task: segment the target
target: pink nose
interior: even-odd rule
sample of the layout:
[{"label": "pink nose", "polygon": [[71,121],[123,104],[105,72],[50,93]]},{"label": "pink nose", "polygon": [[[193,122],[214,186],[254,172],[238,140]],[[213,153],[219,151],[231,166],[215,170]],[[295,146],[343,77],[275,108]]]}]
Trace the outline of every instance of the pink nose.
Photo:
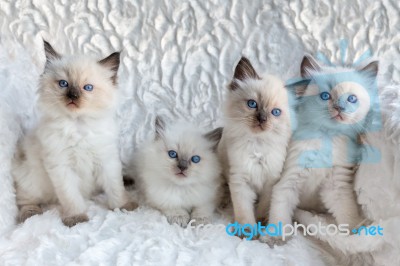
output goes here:
[{"label": "pink nose", "polygon": [[345,108],[340,106],[336,104],[332,107],[336,110],[339,111],[339,112],[344,110]]}]

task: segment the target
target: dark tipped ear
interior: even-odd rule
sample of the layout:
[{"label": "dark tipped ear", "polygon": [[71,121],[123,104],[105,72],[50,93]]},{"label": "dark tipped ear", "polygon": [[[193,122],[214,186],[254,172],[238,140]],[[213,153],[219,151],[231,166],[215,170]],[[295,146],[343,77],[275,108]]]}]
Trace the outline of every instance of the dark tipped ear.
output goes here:
[{"label": "dark tipped ear", "polygon": [[120,52],[114,52],[107,57],[99,61],[98,63],[110,69],[114,72],[113,76],[111,77],[114,84],[116,84],[117,78],[117,74],[120,63]]},{"label": "dark tipped ear", "polygon": [[[251,63],[246,57],[242,57],[238,63],[235,69],[234,76],[233,78],[239,80],[243,80],[251,78],[254,79],[260,79],[259,75],[257,73],[253,67]],[[230,86],[232,90],[236,89],[237,84],[233,80]]]},{"label": "dark tipped ear", "polygon": [[44,45],[44,49],[46,58],[46,65],[51,61],[55,59],[57,59],[61,58],[61,55],[57,53],[54,49],[47,41],[43,40]]},{"label": "dark tipped ear", "polygon": [[302,63],[301,61],[300,72],[302,77],[309,77],[310,75],[309,76],[310,71],[320,71],[321,69],[321,67],[315,59],[310,55],[305,55],[303,58]]},{"label": "dark tipped ear", "polygon": [[379,67],[379,61],[372,61],[365,66],[358,70],[358,71],[362,72],[366,72],[376,77],[378,73]]},{"label": "dark tipped ear", "polygon": [[300,97],[304,95],[305,92],[307,87],[311,81],[312,80],[304,78],[299,80],[298,80],[288,84],[286,84],[286,88],[293,93],[296,97]]},{"label": "dark tipped ear", "polygon": [[156,140],[161,138],[165,129],[165,123],[163,119],[161,117],[157,116],[155,120],[155,138]]},{"label": "dark tipped ear", "polygon": [[243,80],[248,78],[259,79],[259,77],[257,73],[253,67],[251,63],[246,57],[242,57],[238,63],[235,69],[234,78],[236,79]]},{"label": "dark tipped ear", "polygon": [[213,143],[213,150],[216,150],[218,146],[220,140],[222,136],[223,131],[223,127],[219,127],[205,134],[204,137],[206,138]]}]

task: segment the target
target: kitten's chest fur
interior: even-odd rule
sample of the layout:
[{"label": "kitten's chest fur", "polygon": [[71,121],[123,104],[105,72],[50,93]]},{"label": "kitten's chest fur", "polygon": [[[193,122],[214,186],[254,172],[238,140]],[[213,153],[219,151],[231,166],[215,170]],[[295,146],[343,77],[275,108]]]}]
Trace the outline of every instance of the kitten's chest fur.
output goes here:
[{"label": "kitten's chest fur", "polygon": [[[325,207],[321,205],[320,195],[322,188],[329,188],[333,189],[335,185],[335,179],[339,178],[341,179],[346,178],[350,182],[354,179],[355,166],[355,162],[350,162],[349,153],[354,152],[350,147],[348,138],[340,136],[330,139],[328,144],[320,139],[295,141],[290,146],[288,160],[288,165],[292,164],[292,166],[298,167],[300,176],[304,183],[302,187],[302,193],[300,193],[300,208],[324,211]],[[312,162],[312,165],[307,165],[308,162]]]},{"label": "kitten's chest fur", "polygon": [[97,121],[90,121],[75,119],[76,120],[50,121],[45,123],[38,133],[40,141],[45,148],[43,156],[59,156],[60,160],[64,160],[63,163],[68,165],[73,169],[82,177],[89,178],[95,174],[95,173],[101,165],[101,160],[100,155],[108,149],[112,142],[107,130],[111,132],[113,131],[112,124],[107,127],[107,124]]},{"label": "kitten's chest fur", "polygon": [[142,188],[146,194],[147,203],[157,208],[164,209],[183,208],[189,211],[194,207],[202,204],[206,199],[215,197],[215,189],[217,186],[212,187],[213,183],[211,183],[209,188],[203,184],[179,185],[173,183],[167,180],[158,180],[157,185],[147,185]]},{"label": "kitten's chest fur", "polygon": [[237,174],[246,180],[249,185],[252,186],[258,193],[266,183],[275,184],[280,176],[286,154],[287,142],[287,136],[278,136],[274,137],[262,135],[259,136],[229,137],[227,139],[230,146],[226,146],[226,152],[229,163],[229,172]]}]

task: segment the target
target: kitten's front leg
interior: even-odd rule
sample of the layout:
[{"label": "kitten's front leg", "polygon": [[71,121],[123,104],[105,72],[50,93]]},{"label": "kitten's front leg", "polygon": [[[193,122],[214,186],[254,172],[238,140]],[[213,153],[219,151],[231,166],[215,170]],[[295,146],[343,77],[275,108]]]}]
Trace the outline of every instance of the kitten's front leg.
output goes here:
[{"label": "kitten's front leg", "polygon": [[166,216],[168,221],[170,224],[174,224],[175,223],[179,225],[179,226],[186,227],[190,220],[190,216],[188,211],[184,209],[169,209],[167,210],[163,210],[163,212]]},{"label": "kitten's front leg", "polygon": [[272,194],[273,183],[269,182],[266,182],[263,187],[262,191],[260,194],[257,207],[256,208],[256,217],[257,221],[262,222],[266,222],[268,219],[268,214],[270,207],[271,198]]},{"label": "kitten's front leg", "polygon": [[79,223],[87,222],[89,219],[86,213],[87,208],[85,200],[82,195],[80,189],[80,185],[79,181],[80,179],[74,171],[68,166],[56,163],[48,162],[44,164],[45,166],[53,185],[58,199],[61,205],[62,209],[62,220],[65,225],[71,227]]},{"label": "kitten's front leg", "polygon": [[256,197],[256,193],[249,187],[247,183],[239,181],[240,177],[233,175],[229,182],[229,188],[231,193],[231,197],[234,211],[234,220],[240,224],[249,224],[253,225],[256,223],[254,209],[254,204]]},{"label": "kitten's front leg", "polygon": [[21,223],[22,223],[27,219],[35,215],[38,215],[43,213],[43,212],[42,208],[38,205],[34,204],[27,204],[25,205],[21,205],[20,208],[18,218],[18,222]]},{"label": "kitten's front leg", "polygon": [[[270,206],[269,219],[269,224],[273,224],[277,226],[281,223],[283,228],[286,226],[291,224],[294,210],[299,203],[299,192],[301,184],[299,181],[299,176],[295,174],[288,175],[284,175],[282,178],[273,188]],[[285,235],[285,240],[283,240],[283,236],[270,236],[269,234],[260,237],[260,241],[266,243],[271,247],[275,245],[281,245],[291,237]],[[284,229],[282,229],[282,234],[285,234]]]},{"label": "kitten's front leg", "polygon": [[324,203],[328,209],[333,215],[335,217],[338,224],[348,224],[350,229],[356,228],[363,220],[359,213],[355,195],[353,188],[353,171],[350,169],[342,167],[335,167],[333,170],[333,174],[331,178],[324,185],[321,190],[321,197]]},{"label": "kitten's front leg", "polygon": [[103,189],[107,195],[109,208],[112,209],[118,208],[125,209],[131,211],[138,207],[138,203],[129,200],[127,192],[124,187],[122,173],[122,169],[120,161],[115,159],[113,160],[108,159],[103,161],[102,168],[99,173],[99,178],[101,181]]}]

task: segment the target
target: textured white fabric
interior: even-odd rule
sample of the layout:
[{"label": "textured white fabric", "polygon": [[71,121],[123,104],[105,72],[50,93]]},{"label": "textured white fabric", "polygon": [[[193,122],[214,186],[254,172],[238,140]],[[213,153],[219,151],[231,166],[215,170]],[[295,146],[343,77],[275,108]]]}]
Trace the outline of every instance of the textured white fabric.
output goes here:
[{"label": "textured white fabric", "polygon": [[[208,0],[186,1],[153,0],[130,1],[94,0],[78,1],[56,0],[17,1],[0,0],[0,234],[0,264],[57,265],[68,264],[103,265],[222,265],[317,265],[323,263],[316,251],[302,238],[296,238],[285,246],[272,250],[257,241],[244,241],[227,236],[223,230],[211,229],[187,236],[184,229],[169,225],[160,213],[147,209],[141,209],[131,214],[107,211],[97,204],[90,207],[90,222],[71,229],[64,227],[54,209],[29,220],[24,225],[14,226],[16,210],[10,170],[10,161],[20,132],[34,123],[33,110],[37,78],[43,70],[44,56],[41,37],[49,41],[59,53],[86,53],[103,57],[116,50],[123,50],[120,73],[120,104],[119,113],[121,156],[126,166],[137,145],[147,138],[155,113],[170,118],[185,118],[200,125],[221,125],[221,103],[225,96],[226,86],[233,74],[233,69],[242,54],[248,57],[259,72],[269,71],[283,75],[284,79],[296,77],[303,52],[323,52],[331,60],[340,61],[339,39],[347,39],[349,44],[348,57],[354,60],[369,48],[382,59],[381,72],[387,81],[400,82],[399,42],[400,8],[397,0],[369,1],[300,0],[289,3],[285,1]],[[227,222],[226,218],[216,221]]]}]

